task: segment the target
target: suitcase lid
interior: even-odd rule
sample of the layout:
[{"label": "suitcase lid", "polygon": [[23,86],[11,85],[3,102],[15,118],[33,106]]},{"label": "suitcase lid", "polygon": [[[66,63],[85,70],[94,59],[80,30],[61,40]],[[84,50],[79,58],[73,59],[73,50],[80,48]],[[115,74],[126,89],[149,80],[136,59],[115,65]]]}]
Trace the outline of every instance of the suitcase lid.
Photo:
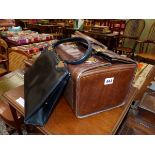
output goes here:
[{"label": "suitcase lid", "polygon": [[[77,65],[72,65],[68,64],[67,66],[71,74],[75,73],[78,74],[82,72],[85,72],[93,69],[102,67],[110,69],[116,69],[118,70],[122,68],[136,68],[136,63],[132,63],[128,64],[121,62],[109,62],[108,60],[104,59],[99,56],[96,56],[94,53],[92,56],[87,59],[84,63]],[[70,60],[77,59],[82,56],[85,49],[83,46],[78,45],[78,46],[74,44],[62,44],[58,46],[56,50],[57,54],[59,55],[61,59],[68,60],[66,59]]]}]

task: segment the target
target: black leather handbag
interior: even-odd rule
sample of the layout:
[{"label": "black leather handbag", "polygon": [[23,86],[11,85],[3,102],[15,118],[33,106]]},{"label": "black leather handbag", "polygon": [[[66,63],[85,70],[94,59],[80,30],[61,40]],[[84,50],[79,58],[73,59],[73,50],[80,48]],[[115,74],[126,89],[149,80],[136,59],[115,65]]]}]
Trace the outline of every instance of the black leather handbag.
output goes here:
[{"label": "black leather handbag", "polygon": [[[24,87],[25,109],[25,116],[24,120],[25,124],[37,125],[42,126],[46,123],[48,119],[63,91],[70,77],[70,74],[65,66],[66,63],[75,65],[84,62],[90,55],[92,51],[91,45],[90,42],[82,38],[78,37],[73,37],[75,38],[69,38],[58,41],[53,44],[53,51],[49,52],[45,52],[41,54],[35,62],[30,69],[27,70],[24,76]],[[86,51],[82,57],[77,60],[70,61],[66,60],[60,60],[58,56],[55,51],[56,47],[60,44],[64,43],[67,42],[79,42],[84,44],[88,47]],[[63,65],[58,65],[63,61]]]}]

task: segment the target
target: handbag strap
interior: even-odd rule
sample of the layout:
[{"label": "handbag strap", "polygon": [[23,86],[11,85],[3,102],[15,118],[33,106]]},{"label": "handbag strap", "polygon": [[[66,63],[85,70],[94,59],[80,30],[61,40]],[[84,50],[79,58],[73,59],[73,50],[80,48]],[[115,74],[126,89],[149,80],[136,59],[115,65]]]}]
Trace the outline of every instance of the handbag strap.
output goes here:
[{"label": "handbag strap", "polygon": [[127,57],[124,57],[119,55],[112,51],[108,50],[107,50],[103,52],[95,52],[95,55],[100,56],[102,58],[108,60],[106,61],[115,62],[119,62],[127,64],[130,64],[135,63],[135,64],[137,63],[133,60]]},{"label": "handbag strap", "polygon": [[76,60],[63,60],[64,62],[68,64],[72,64],[74,65],[83,63],[86,59],[87,60],[90,55],[91,55],[92,51],[92,47],[90,41],[80,37],[71,37],[73,38],[68,38],[62,39],[58,41],[53,44],[53,49],[54,49],[59,45],[63,43],[70,42],[79,42],[87,45],[88,47],[84,54],[83,55],[83,56]]}]

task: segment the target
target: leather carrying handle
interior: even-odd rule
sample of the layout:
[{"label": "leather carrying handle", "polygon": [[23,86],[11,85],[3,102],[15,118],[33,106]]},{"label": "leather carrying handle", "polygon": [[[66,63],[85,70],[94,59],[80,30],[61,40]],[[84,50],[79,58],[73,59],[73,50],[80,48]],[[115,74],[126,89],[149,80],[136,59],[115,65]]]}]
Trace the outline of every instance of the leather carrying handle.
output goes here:
[{"label": "leather carrying handle", "polygon": [[121,56],[117,54],[112,51],[108,50],[104,51],[106,52],[98,52],[94,54],[101,57],[104,59],[105,59],[110,62],[121,62],[127,64],[135,63],[135,64],[137,63],[133,60],[129,58]]},{"label": "leather carrying handle", "polygon": [[69,60],[62,60],[66,63],[69,64],[73,64],[74,65],[83,63],[86,59],[87,60],[90,55],[91,55],[92,51],[92,47],[90,41],[80,37],[72,37],[74,38],[70,38],[62,39],[54,43],[53,46],[54,49],[59,45],[63,43],[70,42],[79,42],[87,45],[88,47],[83,56],[80,58],[76,60],[71,61]]}]

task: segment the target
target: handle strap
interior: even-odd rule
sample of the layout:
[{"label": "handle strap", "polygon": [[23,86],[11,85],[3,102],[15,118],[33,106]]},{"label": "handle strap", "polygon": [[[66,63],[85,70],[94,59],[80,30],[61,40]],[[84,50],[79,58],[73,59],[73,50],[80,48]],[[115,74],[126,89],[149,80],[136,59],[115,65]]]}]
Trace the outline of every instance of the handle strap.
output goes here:
[{"label": "handle strap", "polygon": [[133,60],[129,58],[121,56],[117,54],[112,51],[107,50],[103,52],[96,52],[95,55],[96,55],[104,59],[105,59],[110,62],[119,62],[127,64],[135,63],[135,64],[137,63]]},{"label": "handle strap", "polygon": [[83,63],[86,59],[87,60],[90,55],[91,55],[92,51],[92,47],[90,41],[80,37],[72,37],[74,38],[70,38],[62,39],[58,41],[53,44],[53,49],[54,49],[59,45],[63,43],[70,42],[79,42],[87,45],[88,47],[83,56],[80,58],[76,60],[62,60],[66,63],[69,64],[73,64],[74,65]]}]

